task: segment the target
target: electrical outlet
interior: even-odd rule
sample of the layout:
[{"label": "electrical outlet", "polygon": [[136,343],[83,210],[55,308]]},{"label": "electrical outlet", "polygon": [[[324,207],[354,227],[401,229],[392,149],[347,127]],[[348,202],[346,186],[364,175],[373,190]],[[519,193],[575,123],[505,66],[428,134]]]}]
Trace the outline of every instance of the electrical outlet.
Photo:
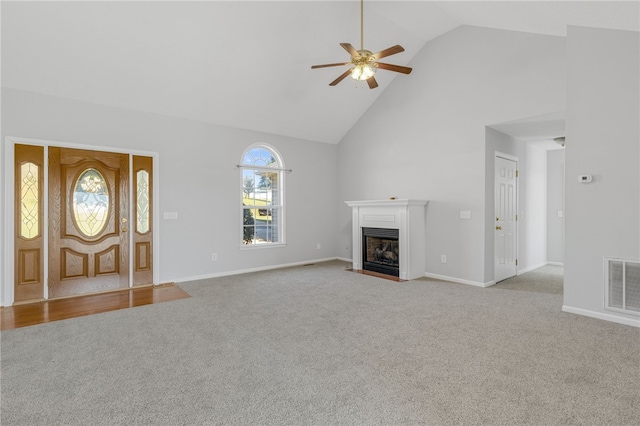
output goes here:
[{"label": "electrical outlet", "polygon": [[320,250],[321,248],[321,243],[317,243],[317,249]]},{"label": "electrical outlet", "polygon": [[217,253],[212,253],[211,258],[212,261],[217,261]]},{"label": "electrical outlet", "polygon": [[447,256],[445,255],[441,255],[441,263],[447,263]]}]

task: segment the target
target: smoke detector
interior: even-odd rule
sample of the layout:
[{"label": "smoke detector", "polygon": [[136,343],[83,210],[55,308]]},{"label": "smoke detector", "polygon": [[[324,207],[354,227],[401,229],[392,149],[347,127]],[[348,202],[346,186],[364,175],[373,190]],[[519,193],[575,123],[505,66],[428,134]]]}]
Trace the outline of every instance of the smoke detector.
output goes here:
[{"label": "smoke detector", "polygon": [[554,142],[555,142],[563,147],[565,146],[565,136],[561,136],[563,137],[559,137],[553,138]]}]

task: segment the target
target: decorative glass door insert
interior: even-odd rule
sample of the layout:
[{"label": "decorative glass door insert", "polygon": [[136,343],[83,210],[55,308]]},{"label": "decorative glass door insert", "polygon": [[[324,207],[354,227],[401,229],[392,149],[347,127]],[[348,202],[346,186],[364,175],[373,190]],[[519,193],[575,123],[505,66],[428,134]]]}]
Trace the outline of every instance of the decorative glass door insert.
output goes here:
[{"label": "decorative glass door insert", "polygon": [[129,239],[128,235],[129,197],[129,156],[125,154],[51,147],[49,153],[49,296],[53,298],[99,292],[129,287]]},{"label": "decorative glass door insert", "polygon": [[107,182],[100,172],[93,168],[89,168],[80,174],[75,185],[73,196],[73,210],[75,223],[78,230],[86,237],[94,237],[100,234],[106,225],[109,213],[109,194]]}]

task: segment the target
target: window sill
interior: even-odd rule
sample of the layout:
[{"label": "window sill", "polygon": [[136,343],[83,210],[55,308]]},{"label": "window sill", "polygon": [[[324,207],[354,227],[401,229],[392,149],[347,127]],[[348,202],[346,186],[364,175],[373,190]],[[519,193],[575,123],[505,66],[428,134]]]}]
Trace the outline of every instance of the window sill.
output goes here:
[{"label": "window sill", "polygon": [[243,244],[239,246],[240,251],[241,250],[256,250],[260,249],[279,248],[285,247],[288,244],[284,243],[266,243],[262,244],[255,244],[247,245]]}]

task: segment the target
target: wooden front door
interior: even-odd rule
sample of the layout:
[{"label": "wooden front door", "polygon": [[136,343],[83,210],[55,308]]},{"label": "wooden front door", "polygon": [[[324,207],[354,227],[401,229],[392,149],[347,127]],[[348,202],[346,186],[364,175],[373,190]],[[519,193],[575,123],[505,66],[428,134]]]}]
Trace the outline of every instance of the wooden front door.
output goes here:
[{"label": "wooden front door", "polygon": [[129,287],[129,156],[125,154],[63,148],[49,147],[49,277],[48,282],[49,298],[57,298],[112,290]]}]

